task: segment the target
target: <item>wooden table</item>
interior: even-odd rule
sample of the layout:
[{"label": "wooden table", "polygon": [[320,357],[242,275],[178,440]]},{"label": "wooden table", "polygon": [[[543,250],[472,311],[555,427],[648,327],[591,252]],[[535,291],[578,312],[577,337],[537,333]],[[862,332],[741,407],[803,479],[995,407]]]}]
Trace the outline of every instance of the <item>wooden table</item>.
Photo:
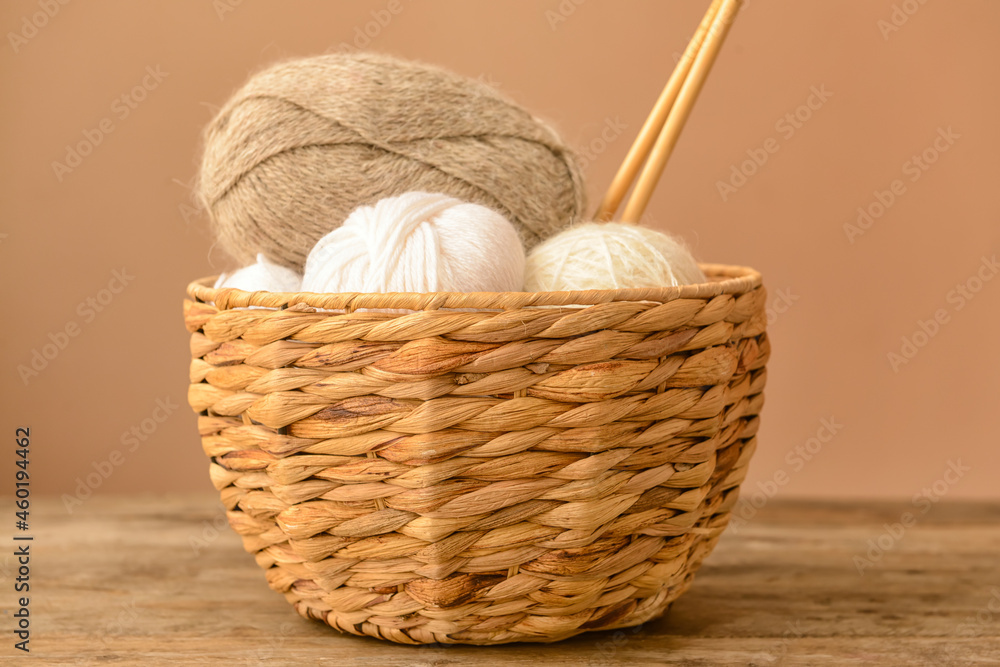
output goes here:
[{"label": "wooden table", "polygon": [[[554,645],[521,644],[496,647],[436,646],[410,647],[339,634],[320,624],[301,619],[281,596],[268,589],[261,571],[226,524],[218,501],[207,496],[176,498],[91,498],[68,515],[59,499],[35,499],[32,509],[31,618],[30,662],[14,648],[11,579],[17,568],[13,556],[0,557],[4,580],[1,661],[22,665],[458,665],[481,664],[510,666],[696,665],[1000,665],[1000,505],[939,503],[902,533],[885,529],[914,507],[909,504],[833,504],[772,502],[736,531],[731,527],[699,573],[691,590],[663,617],[636,630],[591,633]],[[854,556],[869,559],[867,539],[880,540],[885,551],[873,551],[862,575]]]}]

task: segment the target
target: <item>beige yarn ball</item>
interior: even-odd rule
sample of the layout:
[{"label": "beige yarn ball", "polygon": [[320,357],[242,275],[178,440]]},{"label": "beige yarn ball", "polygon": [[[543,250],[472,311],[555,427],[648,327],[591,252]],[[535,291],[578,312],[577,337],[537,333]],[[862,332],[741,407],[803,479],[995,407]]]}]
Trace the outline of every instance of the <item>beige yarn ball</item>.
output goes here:
[{"label": "beige yarn ball", "polygon": [[707,278],[682,242],[668,234],[627,223],[602,223],[588,222],[569,228],[534,248],[527,256],[525,290],[530,292],[592,290],[673,286],[706,282]]},{"label": "beige yarn ball", "polygon": [[340,225],[355,208],[410,191],[438,192],[494,209],[513,223],[526,247],[532,247],[582,216],[586,206],[583,176],[575,156],[549,126],[483,83],[434,67],[375,53],[337,53],[283,62],[256,74],[229,100],[206,129],[197,194],[208,211],[221,246],[243,265],[251,262],[260,251],[277,262],[301,271],[310,249],[322,237]]}]

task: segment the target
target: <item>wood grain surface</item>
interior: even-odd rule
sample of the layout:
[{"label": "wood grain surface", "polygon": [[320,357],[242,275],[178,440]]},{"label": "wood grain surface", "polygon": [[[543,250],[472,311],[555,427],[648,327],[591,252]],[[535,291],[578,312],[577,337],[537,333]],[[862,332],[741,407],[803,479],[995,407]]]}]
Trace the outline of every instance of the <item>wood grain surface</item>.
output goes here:
[{"label": "wood grain surface", "polygon": [[595,666],[614,665],[1000,665],[1000,505],[939,503],[901,532],[892,527],[913,506],[908,503],[848,504],[770,502],[751,521],[727,531],[688,591],[665,616],[636,629],[588,634],[554,645],[520,644],[492,647],[440,646],[409,647],[367,638],[340,635],[322,624],[301,619],[281,596],[268,589],[263,574],[226,524],[218,501],[207,495],[163,498],[93,497],[69,514],[58,499],[40,499],[33,504],[31,583],[31,653],[14,650],[12,578],[18,569],[10,547],[0,559],[3,578],[1,663],[25,665],[496,665]]}]

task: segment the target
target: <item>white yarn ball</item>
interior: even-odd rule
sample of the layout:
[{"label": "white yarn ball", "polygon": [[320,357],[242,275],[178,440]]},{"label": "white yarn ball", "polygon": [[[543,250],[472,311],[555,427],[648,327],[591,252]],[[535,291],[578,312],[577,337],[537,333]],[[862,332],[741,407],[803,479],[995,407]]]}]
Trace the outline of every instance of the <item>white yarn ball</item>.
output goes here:
[{"label": "white yarn ball", "polygon": [[708,281],[690,253],[682,242],[664,233],[625,223],[603,223],[587,222],[567,229],[536,246],[527,257],[525,289],[532,292],[658,287],[700,283]]},{"label": "white yarn ball", "polygon": [[302,279],[296,271],[271,262],[262,254],[258,254],[256,263],[239,269],[230,274],[221,274],[215,284],[215,288],[227,287],[250,291],[289,292],[300,291]]},{"label": "white yarn ball", "polygon": [[421,192],[409,192],[355,209],[343,224],[316,242],[306,261],[302,285],[303,291],[335,293],[340,292],[384,293],[389,292],[488,292],[521,291],[526,258],[520,238],[514,226],[501,214],[483,206],[464,202],[446,195]]}]

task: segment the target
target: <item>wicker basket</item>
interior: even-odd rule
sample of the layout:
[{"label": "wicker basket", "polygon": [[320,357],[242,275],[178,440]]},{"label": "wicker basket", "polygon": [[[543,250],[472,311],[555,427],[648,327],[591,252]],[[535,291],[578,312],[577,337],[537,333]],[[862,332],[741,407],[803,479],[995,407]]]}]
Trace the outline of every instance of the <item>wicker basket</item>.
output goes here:
[{"label": "wicker basket", "polygon": [[551,642],[587,631],[635,626],[660,614],[685,590],[726,525],[754,448],[769,348],[765,332],[765,295],[758,272],[742,267],[702,265],[711,282],[695,286],[590,292],[468,294],[331,294],[246,292],[211,288],[212,278],[191,283],[185,303],[186,326],[192,333],[189,401],[196,413],[213,483],[220,492],[231,525],[267,575],[268,582],[304,616],[324,621],[340,631],[404,643],[496,644],[519,641]]}]

